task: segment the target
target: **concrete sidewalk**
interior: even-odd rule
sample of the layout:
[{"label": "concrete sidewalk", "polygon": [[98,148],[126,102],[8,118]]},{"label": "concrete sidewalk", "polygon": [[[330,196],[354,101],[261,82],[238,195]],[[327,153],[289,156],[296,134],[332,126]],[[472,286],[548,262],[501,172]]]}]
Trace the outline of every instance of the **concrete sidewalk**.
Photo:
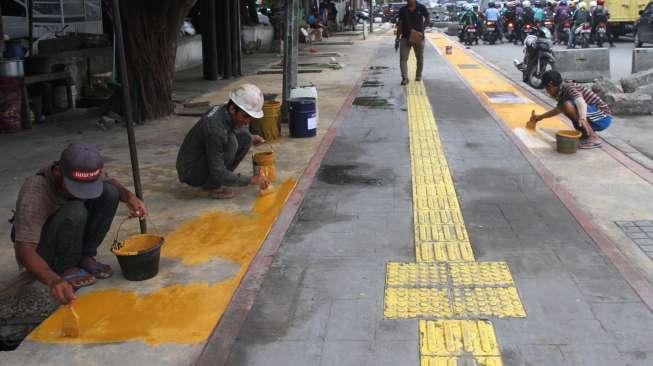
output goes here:
[{"label": "concrete sidewalk", "polygon": [[[158,364],[188,364],[194,362],[230,300],[233,293],[310,158],[378,45],[379,38],[374,36],[364,42],[355,37],[351,46],[316,48],[321,51],[337,51],[344,55],[338,59],[345,67],[340,70],[327,70],[319,74],[300,75],[300,82],[312,82],[319,91],[320,117],[317,137],[312,139],[292,139],[285,137],[275,144],[278,180],[276,193],[260,198],[257,191],[251,187],[237,190],[237,199],[217,202],[205,194],[178,183],[174,166],[179,144],[197,118],[175,116],[137,126],[136,131],[145,199],[151,213],[152,228],[166,236],[159,275],[150,281],[128,282],[122,278],[115,256],[108,251],[121,217],[126,215],[122,207],[105,243],[100,248],[99,260],[112,265],[116,271],[114,277],[78,292],[77,310],[82,320],[81,336],[76,339],[62,339],[59,334],[60,314],[56,312],[15,351],[1,354],[1,360],[10,364],[114,364],[118,362],[129,365]],[[8,213],[13,208],[16,194],[24,179],[55,158],[69,142],[82,141],[97,144],[106,159],[106,169],[112,176],[129,185],[131,174],[125,133],[122,128],[100,131],[89,125],[75,125],[75,121],[64,121],[12,136],[0,136],[0,143],[6,151],[0,182],[0,209]],[[281,93],[281,75],[248,75],[240,79],[215,84],[193,80],[213,103],[225,103],[228,91],[245,82],[257,83],[265,93]],[[17,273],[12,248],[8,240],[9,225],[1,225],[0,231],[0,280],[5,281]],[[244,175],[251,174],[251,162],[248,157],[237,170]],[[129,222],[121,236],[136,232],[136,222]],[[15,304],[15,299],[3,299],[3,304]],[[17,309],[1,307],[11,312]]]},{"label": "concrete sidewalk", "polygon": [[[404,90],[416,90],[400,88],[396,54],[383,50],[374,55],[374,65],[388,68],[370,75],[360,95],[387,100],[384,108],[354,107],[339,131],[263,284],[229,358],[230,365],[414,365],[421,363],[498,365],[495,352],[477,353],[475,335],[447,333],[461,320],[441,321],[452,316],[415,315],[398,320],[389,315],[387,262],[403,262],[408,265],[416,260],[413,231],[413,195],[420,185],[411,174],[411,155],[408,136],[419,139],[408,127],[407,113],[415,115],[416,104],[407,105]],[[560,201],[444,59],[429,44],[425,53],[424,83],[444,149],[457,194],[476,263],[506,260],[527,317],[498,319],[491,315],[482,318],[491,320],[504,365],[649,365],[653,360],[653,345],[647,338],[653,323],[652,313]],[[449,335],[444,344],[430,344],[429,332],[431,325]],[[431,301],[407,302],[408,309],[435,306]],[[441,262],[446,268],[470,262]],[[440,262],[421,262],[429,271]]]}]

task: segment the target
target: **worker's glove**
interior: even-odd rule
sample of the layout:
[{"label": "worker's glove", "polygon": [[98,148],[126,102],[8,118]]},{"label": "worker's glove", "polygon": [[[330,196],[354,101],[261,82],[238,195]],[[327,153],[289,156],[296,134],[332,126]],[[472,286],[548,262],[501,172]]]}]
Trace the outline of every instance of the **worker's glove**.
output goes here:
[{"label": "worker's glove", "polygon": [[395,47],[394,45],[395,51],[398,51],[400,43],[400,41],[398,37],[396,40],[395,38]]}]

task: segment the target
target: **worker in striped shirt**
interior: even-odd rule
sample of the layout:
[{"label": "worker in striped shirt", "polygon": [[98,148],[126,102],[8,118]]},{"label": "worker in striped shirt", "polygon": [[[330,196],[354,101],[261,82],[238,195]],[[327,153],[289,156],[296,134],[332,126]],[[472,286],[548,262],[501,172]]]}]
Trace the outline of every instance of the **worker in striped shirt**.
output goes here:
[{"label": "worker in striped shirt", "polygon": [[609,106],[597,95],[590,89],[580,85],[572,83],[563,82],[561,74],[554,70],[548,70],[542,76],[542,82],[548,94],[553,98],[557,100],[557,106],[553,109],[540,115],[533,114],[530,121],[528,123],[527,127],[534,128],[536,123],[543,119],[550,118],[562,113],[572,121],[574,128],[582,133],[582,137],[579,147],[583,149],[599,148],[601,144],[600,140],[596,132],[604,130],[609,127],[612,121],[611,111]]}]

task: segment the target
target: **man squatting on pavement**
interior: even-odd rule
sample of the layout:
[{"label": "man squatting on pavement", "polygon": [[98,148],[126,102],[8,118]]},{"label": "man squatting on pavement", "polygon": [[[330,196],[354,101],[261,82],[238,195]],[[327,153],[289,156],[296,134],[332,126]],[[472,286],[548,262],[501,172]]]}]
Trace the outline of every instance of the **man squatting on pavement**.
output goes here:
[{"label": "man squatting on pavement", "polygon": [[585,149],[597,148],[601,146],[601,142],[595,132],[604,130],[610,126],[612,119],[610,107],[597,95],[591,90],[583,86],[571,83],[563,82],[561,74],[554,70],[548,70],[542,76],[542,82],[548,94],[558,102],[555,108],[543,114],[539,115],[533,113],[527,127],[534,129],[537,122],[543,119],[550,118],[562,113],[572,121],[574,128],[582,133],[580,148]]},{"label": "man squatting on pavement", "polygon": [[429,23],[430,15],[425,6],[416,2],[416,0],[408,0],[406,5],[401,8],[398,15],[396,32],[395,49],[400,48],[400,65],[402,81],[401,85],[408,85],[408,70],[407,63],[411,47],[414,51],[417,65],[415,81],[420,81],[423,68],[423,57],[425,42],[424,38],[425,25]]},{"label": "man squatting on pavement", "polygon": [[108,177],[103,170],[104,162],[98,150],[92,145],[77,143],[69,146],[63,151],[59,160],[48,165],[33,176],[27,178],[18,195],[11,236],[14,245],[17,262],[38,280],[48,286],[53,297],[61,304],[68,304],[75,299],[74,290],[94,284],[96,280],[110,277],[114,273],[110,266],[96,261],[97,249],[107,234],[115,215],[119,200],[127,205],[131,217],[145,218],[148,212],[142,201],[117,181]]},{"label": "man squatting on pavement", "polygon": [[195,125],[187,134],[179,150],[176,166],[180,182],[209,191],[214,198],[221,199],[233,198],[236,194],[224,186],[246,186],[250,184],[258,185],[262,191],[270,185],[270,181],[263,175],[246,177],[233,172],[249,151],[252,145],[257,146],[266,142],[263,138],[257,135],[251,135],[248,129],[249,124],[253,118],[263,118],[263,113],[262,109],[264,101],[263,95],[259,88],[251,84],[245,84],[230,93],[230,99],[227,104],[210,109]]}]

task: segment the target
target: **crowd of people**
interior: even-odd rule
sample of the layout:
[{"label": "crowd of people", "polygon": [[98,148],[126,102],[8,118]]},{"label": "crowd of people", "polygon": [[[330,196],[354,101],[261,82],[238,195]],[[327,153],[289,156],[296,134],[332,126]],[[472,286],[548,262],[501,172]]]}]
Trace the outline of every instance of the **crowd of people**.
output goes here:
[{"label": "crowd of people", "polygon": [[476,4],[465,4],[463,10],[459,15],[460,30],[461,34],[470,26],[478,30],[476,34],[482,34],[486,32],[488,22],[495,23],[499,41],[503,42],[504,38],[515,43],[522,42],[531,28],[547,27],[553,35],[554,43],[565,44],[570,48],[574,48],[576,35],[582,27],[590,28],[590,42],[603,42],[596,37],[600,29],[605,32],[605,41],[614,46],[608,25],[609,13],[602,0],[588,2],[573,0],[548,1],[536,0],[532,1],[526,0],[522,2],[512,1],[501,3],[490,2],[487,9],[482,12]]}]

